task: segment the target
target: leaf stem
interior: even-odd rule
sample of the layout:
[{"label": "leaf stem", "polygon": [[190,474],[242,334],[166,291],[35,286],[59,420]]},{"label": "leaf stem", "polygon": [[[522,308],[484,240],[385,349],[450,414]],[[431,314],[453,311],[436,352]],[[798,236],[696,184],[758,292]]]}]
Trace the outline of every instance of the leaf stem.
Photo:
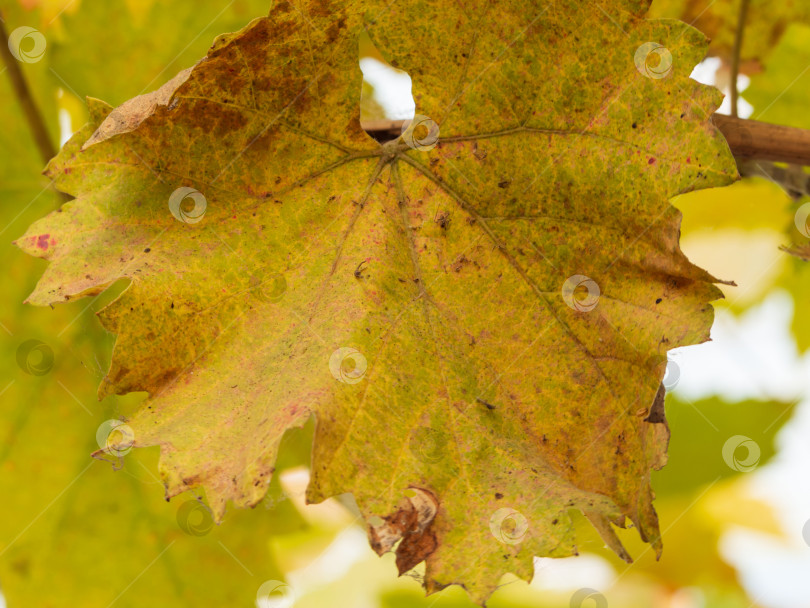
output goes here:
[{"label": "leaf stem", "polygon": [[789,163],[786,167],[778,166],[771,162],[765,161],[749,160],[739,163],[739,171],[742,176],[754,176],[763,177],[780,186],[794,201],[798,201],[803,196],[810,196],[810,175],[806,174],[801,166]]},{"label": "leaf stem", "polygon": [[[795,164],[803,166],[810,166],[810,130],[773,124],[747,119],[742,119],[720,114],[713,114],[711,119],[715,127],[720,130],[727,141],[732,153],[740,166],[744,161],[752,159]],[[464,135],[440,137],[438,141],[439,145],[457,142],[474,141],[507,136],[518,133],[541,133],[565,135],[581,135],[581,132],[519,127],[514,127],[497,132],[474,135]]]},{"label": "leaf stem", "polygon": [[56,151],[51,140],[43,117],[32,95],[18,62],[11,53],[8,43],[8,37],[4,23],[0,20],[0,54],[6,67],[17,99],[24,112],[27,121],[42,159],[46,164],[56,155]]}]

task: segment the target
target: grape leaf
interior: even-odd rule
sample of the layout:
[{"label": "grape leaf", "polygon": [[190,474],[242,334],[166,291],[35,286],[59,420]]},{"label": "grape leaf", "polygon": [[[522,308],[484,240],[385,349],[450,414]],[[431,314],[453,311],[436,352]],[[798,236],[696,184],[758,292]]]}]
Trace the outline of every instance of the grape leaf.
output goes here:
[{"label": "grape leaf", "polygon": [[[23,250],[52,262],[28,300],[39,306],[97,293],[119,278],[130,278],[129,288],[98,316],[118,340],[100,396],[147,390],[151,397],[129,422],[135,447],[159,445],[167,498],[202,485],[217,519],[231,500],[236,506],[254,506],[265,493],[282,433],[317,417],[308,501],[352,491],[380,551],[404,537],[396,549],[401,570],[426,559],[428,592],[459,582],[482,603],[507,571],[530,578],[533,555],[561,556],[576,553],[568,510],[583,510],[613,550],[630,560],[610,524],[624,526],[627,518],[660,553],[660,537],[649,484],[650,470],[663,466],[668,435],[659,389],[668,349],[707,340],[718,291],[713,276],[691,264],[678,248],[679,213],[666,200],[677,193],[726,184],[737,178],[733,157],[708,119],[721,94],[687,78],[706,50],[706,37],[680,21],[645,21],[648,1],[572,2],[547,5],[518,1],[442,6],[418,2],[281,2],[238,33],[218,37],[205,59],[153,93],[114,109],[93,100],[91,122],[68,143],[46,172],[77,199],[35,224],[17,242]],[[410,73],[423,127],[381,146],[359,126],[357,39],[363,28],[391,64]]]}]

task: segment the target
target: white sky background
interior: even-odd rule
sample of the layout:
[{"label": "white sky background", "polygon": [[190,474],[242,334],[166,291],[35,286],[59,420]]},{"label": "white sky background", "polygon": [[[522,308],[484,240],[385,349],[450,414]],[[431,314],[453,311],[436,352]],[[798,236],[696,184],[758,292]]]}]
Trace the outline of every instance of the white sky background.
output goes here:
[{"label": "white sky background", "polygon": [[395,69],[371,57],[366,57],[359,60],[360,68],[364,76],[364,80],[374,87],[375,93],[374,97],[383,109],[387,118],[393,120],[404,120],[414,118],[415,106],[412,96],[412,82],[410,77],[407,73]]}]

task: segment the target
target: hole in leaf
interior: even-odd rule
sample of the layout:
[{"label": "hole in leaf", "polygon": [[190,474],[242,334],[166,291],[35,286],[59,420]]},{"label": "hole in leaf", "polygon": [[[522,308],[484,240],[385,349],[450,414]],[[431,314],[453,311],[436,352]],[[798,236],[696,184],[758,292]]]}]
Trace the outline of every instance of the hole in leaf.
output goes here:
[{"label": "hole in leaf", "polygon": [[362,128],[373,138],[381,144],[398,138],[402,134],[403,125],[407,125],[415,114],[415,104],[411,91],[412,84],[410,76],[406,72],[392,67],[383,57],[365,31],[359,36],[359,64],[363,77],[360,104],[360,123]]}]

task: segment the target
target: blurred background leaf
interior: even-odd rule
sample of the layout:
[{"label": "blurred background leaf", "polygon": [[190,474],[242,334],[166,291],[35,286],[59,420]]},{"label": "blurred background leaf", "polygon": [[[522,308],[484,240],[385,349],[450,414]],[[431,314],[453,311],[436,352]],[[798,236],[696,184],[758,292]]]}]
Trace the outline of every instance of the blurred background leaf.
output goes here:
[{"label": "blurred background leaf", "polygon": [[[746,22],[744,44],[741,54],[741,67],[743,72],[754,73],[758,71],[780,39],[784,31],[790,24],[799,22],[810,23],[810,4],[802,0],[782,0],[775,2],[768,0],[750,0]],[[740,7],[740,0],[654,0],[651,10],[651,16],[681,19],[699,29],[711,39],[710,55],[720,57],[728,62],[731,56]]]}]

